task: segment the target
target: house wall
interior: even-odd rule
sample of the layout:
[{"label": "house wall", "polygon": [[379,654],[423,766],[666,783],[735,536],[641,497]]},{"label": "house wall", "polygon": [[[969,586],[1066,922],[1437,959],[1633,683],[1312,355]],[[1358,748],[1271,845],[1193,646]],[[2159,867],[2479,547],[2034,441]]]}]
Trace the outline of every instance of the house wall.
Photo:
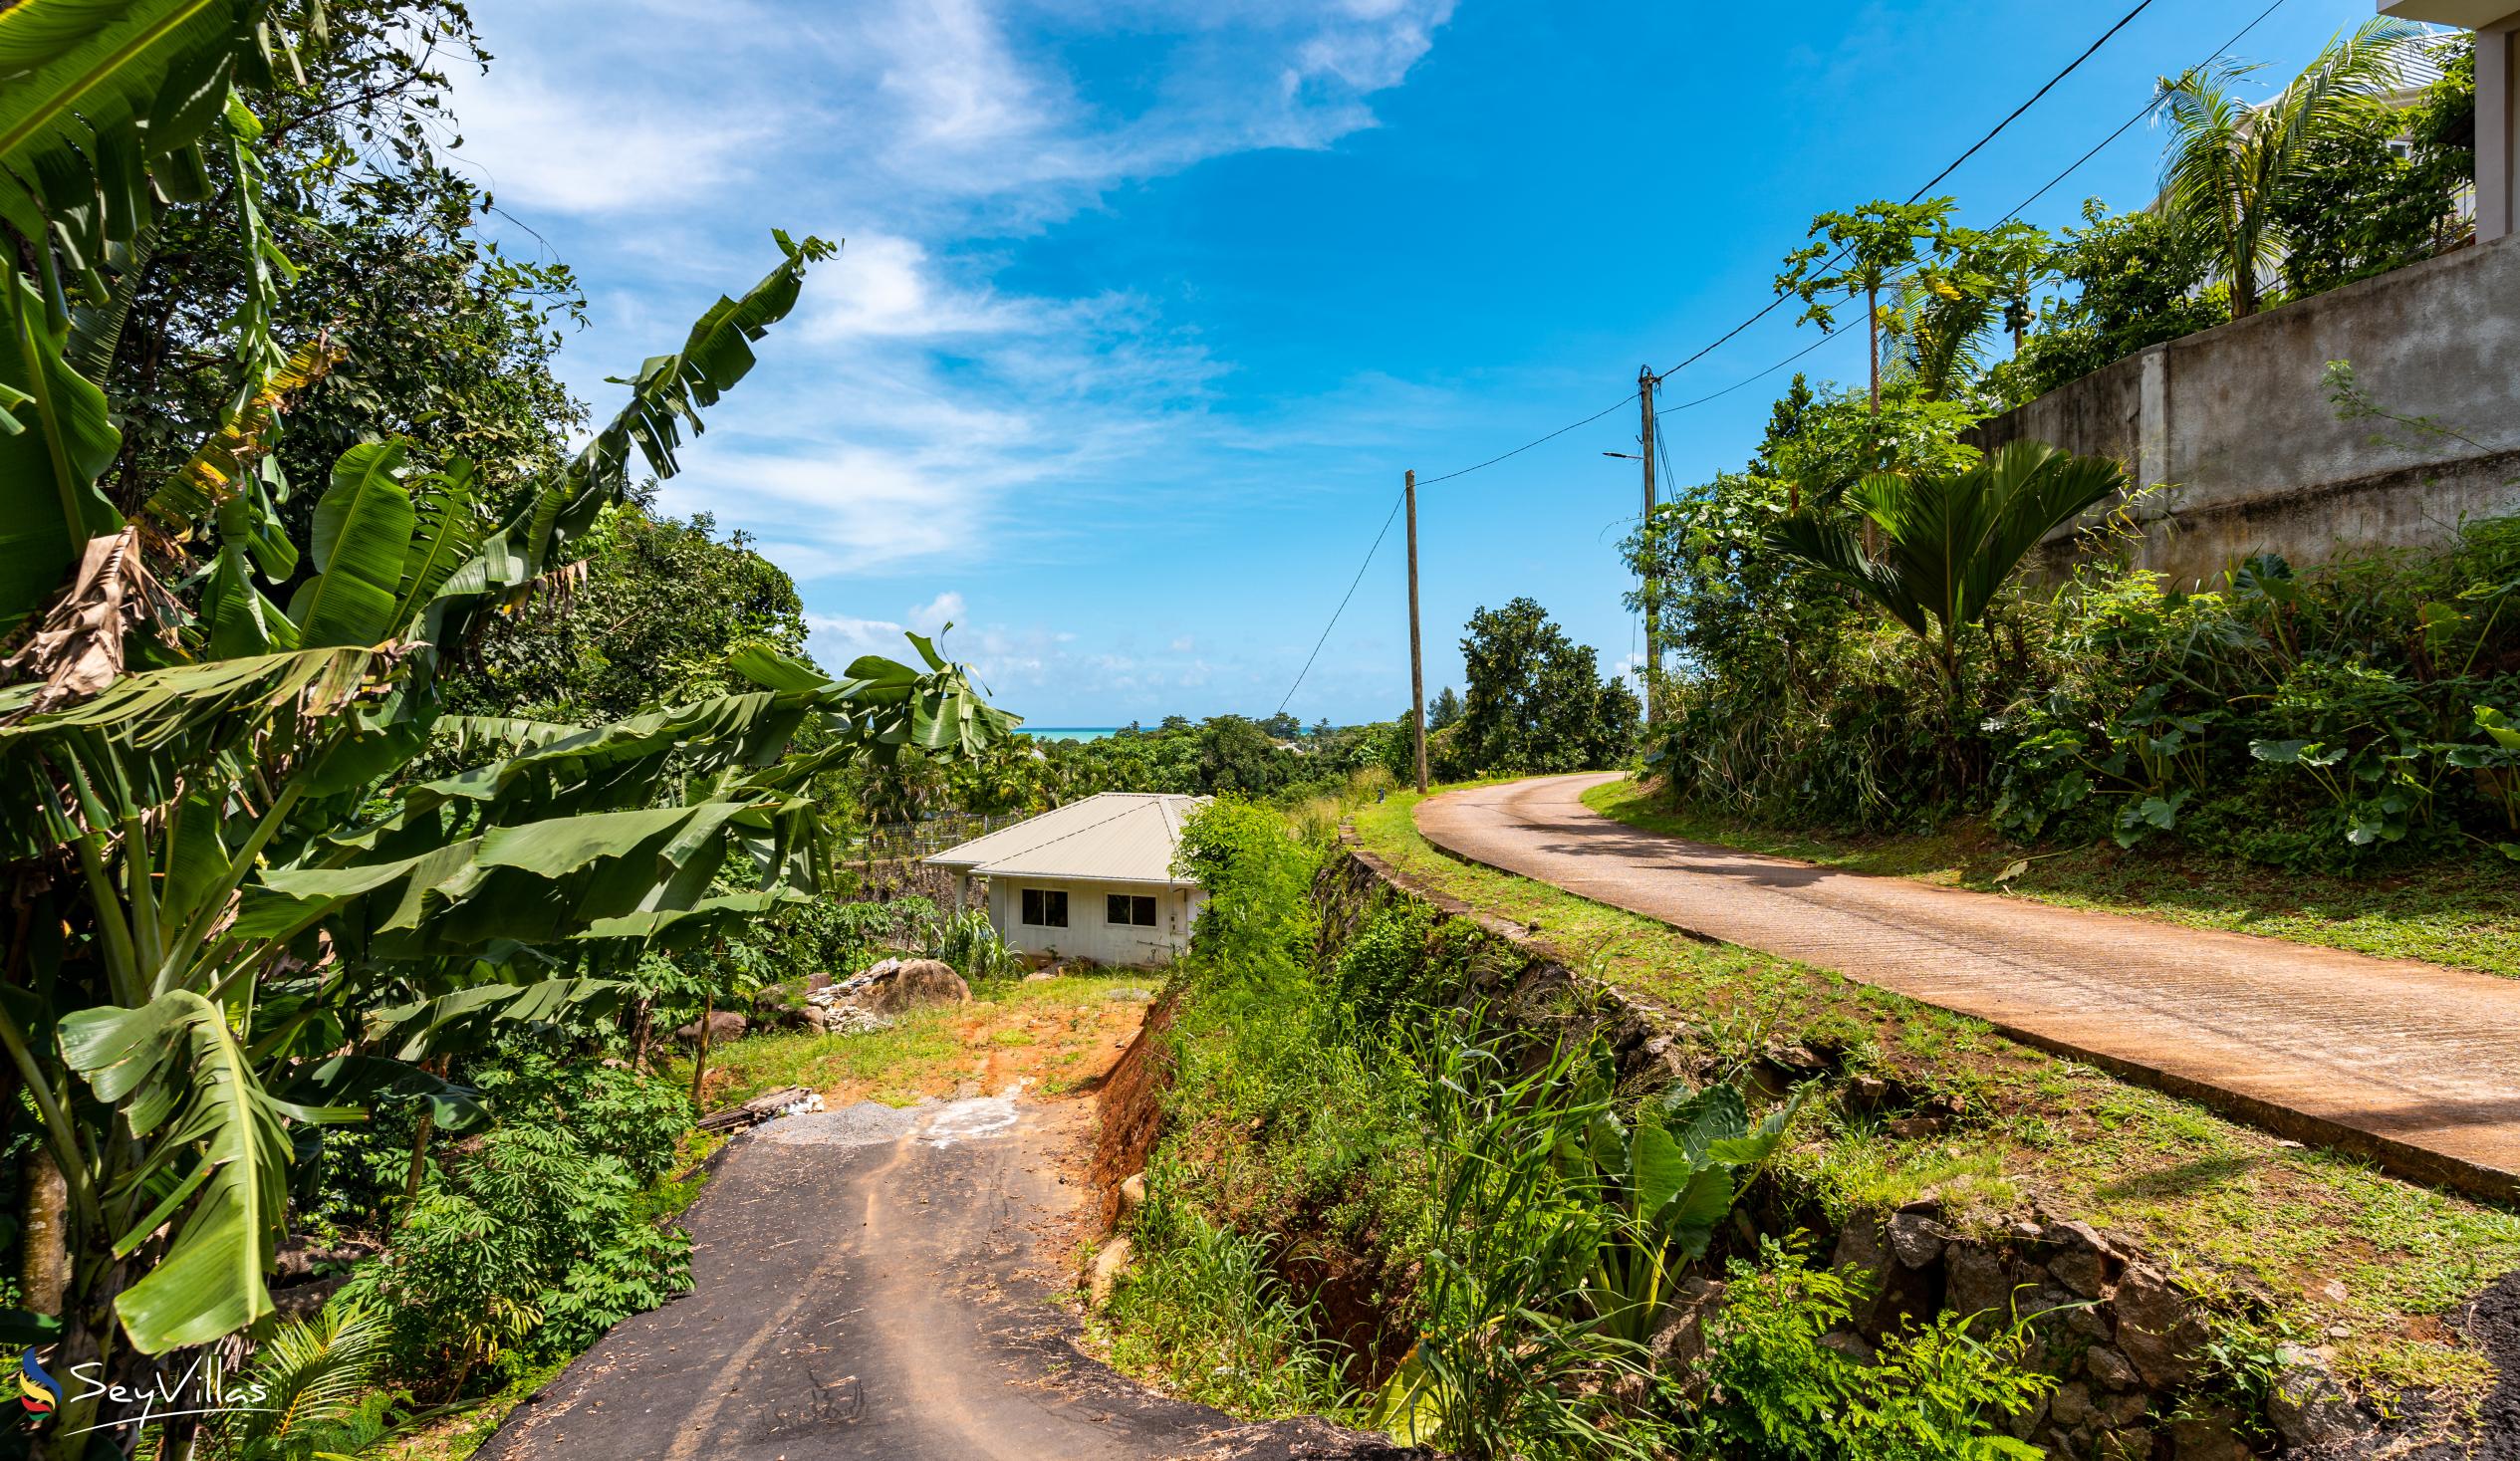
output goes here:
[{"label": "house wall", "polygon": [[[1191,926],[1207,897],[1203,890],[1093,881],[991,877],[987,895],[990,920],[1004,942],[1018,953],[1087,960],[1098,964],[1128,967],[1158,967],[1187,949]],[[1022,891],[1027,888],[1053,889],[1068,892],[1070,924],[1064,929],[1021,923]],[[1110,894],[1152,895],[1158,899],[1157,924],[1151,928],[1107,924],[1107,898]]]},{"label": "house wall", "polygon": [[[2266,550],[2308,564],[2357,546],[2411,547],[2445,540],[2464,519],[2520,512],[2520,238],[2481,245],[2148,350],[1980,425],[1975,439],[1989,449],[2026,438],[2125,461],[2139,484],[2167,484],[2138,511],[2145,532],[2141,561],[2180,582],[2213,579],[2232,561]],[[2427,435],[2390,421],[2340,420],[2321,382],[2331,361],[2351,361],[2364,389],[2394,414],[2429,417],[2457,435]],[[2044,544],[2040,562],[2054,574],[2071,558],[2071,527]]]}]

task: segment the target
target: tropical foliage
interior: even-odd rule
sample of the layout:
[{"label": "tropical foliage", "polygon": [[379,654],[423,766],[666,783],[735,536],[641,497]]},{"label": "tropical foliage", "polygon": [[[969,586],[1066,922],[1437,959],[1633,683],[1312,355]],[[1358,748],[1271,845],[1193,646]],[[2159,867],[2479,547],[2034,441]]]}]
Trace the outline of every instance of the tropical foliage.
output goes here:
[{"label": "tropical foliage", "polygon": [[[20,1321],[113,1375],[261,1325],[299,1171],[322,1137],[389,1096],[426,1102],[396,1275],[422,1271],[435,1233],[458,1268],[479,1235],[602,1231],[611,1213],[645,1233],[623,1266],[558,1268],[531,1255],[464,1321],[492,1327],[443,1350],[477,1359],[533,1319],[578,1339],[664,1293],[671,1264],[625,1205],[638,1178],[622,1158],[560,1151],[530,1123],[494,1127],[479,1162],[427,1179],[426,1125],[474,1120],[480,1102],[443,1071],[508,1030],[558,1027],[624,999],[626,969],[827,887],[827,847],[808,790],[820,774],[865,760],[982,754],[1012,729],[924,639],[915,667],[868,656],[834,678],[776,642],[747,641],[712,668],[517,714],[513,700],[453,714],[448,700],[492,623],[580,585],[587,549],[632,495],[632,467],[663,478],[832,246],[779,235],[777,265],[625,380],[627,400],[572,456],[522,443],[570,413],[531,393],[503,418],[513,443],[477,459],[461,425],[427,440],[442,412],[378,422],[325,461],[319,491],[291,479],[293,408],[357,361],[385,380],[392,336],[285,340],[276,333],[296,275],[261,206],[270,177],[263,106],[354,67],[382,53],[371,12],[330,33],[308,12],[253,0],[30,0],[0,12],[0,618],[15,649],[0,687],[0,846],[16,884],[0,1037],[41,1135],[32,1200],[51,1200]],[[186,277],[152,267],[151,241],[168,228],[227,255],[223,403],[182,455],[126,450],[123,361],[136,298]],[[476,395],[538,364],[527,302],[502,317]],[[438,276],[515,301],[535,287],[476,254]],[[572,1204],[561,1219],[505,1211],[510,1199]]]},{"label": "tropical foliage", "polygon": [[2312,178],[2318,149],[2369,126],[2384,95],[2399,82],[2407,53],[2424,33],[2412,23],[2378,17],[2331,44],[2303,74],[2262,107],[2241,99],[2234,84],[2254,69],[2224,61],[2162,83],[2159,108],[2174,136],[2164,168],[2164,197],[2171,220],[2212,242],[2217,273],[2229,289],[2232,318],[2246,318],[2258,309],[2262,276],[2280,266],[2290,244],[2284,207]]}]

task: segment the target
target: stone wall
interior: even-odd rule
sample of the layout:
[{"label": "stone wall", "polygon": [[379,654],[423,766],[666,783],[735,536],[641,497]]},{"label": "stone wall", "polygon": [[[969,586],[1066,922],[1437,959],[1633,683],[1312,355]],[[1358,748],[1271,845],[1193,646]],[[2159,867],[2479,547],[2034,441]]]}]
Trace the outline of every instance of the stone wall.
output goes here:
[{"label": "stone wall", "polygon": [[[2374,1454],[2373,1417],[2333,1382],[2312,1352],[2296,1350],[2255,1416],[2235,1413],[2225,1384],[2207,1371],[2209,1302],[2132,1244],[2072,1219],[2034,1211],[1997,1233],[1962,1233],[1955,1218],[1931,1201],[1859,1214],[1829,1233],[1820,1196],[1770,1183],[1748,1195],[1743,1213],[1757,1231],[1817,1233],[1834,1267],[1870,1273],[1876,1297],[1831,1343],[1864,1354],[1907,1320],[1944,1313],[2035,1316],[2040,1347],[2033,1361],[2061,1381],[2052,1395],[2011,1429],[2057,1461],[2243,1461],[2256,1454],[2318,1457]],[[1629,1000],[1618,989],[1581,976],[1530,931],[1422,887],[1351,841],[1347,856],[1333,859],[1314,889],[1325,959],[1347,946],[1383,898],[1414,899],[1478,928],[1464,996],[1480,999],[1493,1016],[1526,1027],[1581,1022],[1602,1031],[1627,1077],[1703,1084],[1710,1077],[1681,1060],[1675,1013]],[[1656,1336],[1656,1352],[1683,1357],[1703,1351],[1696,1321],[1720,1307],[1722,1284],[1692,1277],[1673,1304],[1688,1334]],[[1774,1094],[1795,1083],[1844,1079],[1806,1049],[1773,1049],[1766,1070],[1752,1076]],[[1843,1098],[1862,1100],[1856,1086],[1876,1079],[1858,1076]],[[2217,1299],[2227,1312],[2249,1300]]]},{"label": "stone wall", "polygon": [[[2197,335],[2155,346],[1979,426],[1975,439],[1990,449],[2024,438],[2125,461],[2139,486],[2160,487],[2138,508],[2145,536],[2140,562],[2179,581],[2212,580],[2232,561],[2265,550],[2308,564],[2359,546],[2408,547],[2440,542],[2464,520],[2520,512],[2520,236],[2477,246]],[[2395,415],[2428,418],[2453,436],[2388,421],[2341,420],[2322,381],[2326,365],[2349,360],[2367,393]],[[2071,529],[2052,537],[2041,558],[2052,573],[2070,558]]]}]

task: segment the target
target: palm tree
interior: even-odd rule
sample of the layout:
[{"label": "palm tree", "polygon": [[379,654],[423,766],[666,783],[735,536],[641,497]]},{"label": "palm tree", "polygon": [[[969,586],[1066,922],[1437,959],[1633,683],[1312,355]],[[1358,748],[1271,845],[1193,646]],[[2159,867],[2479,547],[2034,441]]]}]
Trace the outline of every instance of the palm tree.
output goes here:
[{"label": "palm tree", "polygon": [[1981,618],[2028,552],[2050,532],[2125,486],[2125,468],[2106,457],[2077,457],[2041,442],[2016,442],[1964,472],[1937,476],[1870,475],[1846,495],[1882,542],[1879,554],[1868,553],[1852,524],[1807,513],[1793,515],[1769,530],[1768,543],[1876,602],[1928,645],[1947,689],[1957,695],[1960,630]]},{"label": "palm tree", "polygon": [[2163,170],[2164,209],[2172,220],[2201,231],[2215,242],[2219,270],[2228,282],[2234,320],[2256,313],[2260,274],[2280,261],[2288,244],[2275,206],[2305,175],[2315,144],[2369,113],[2401,78],[2406,53],[2425,33],[2406,22],[2379,17],[2331,41],[2309,68],[2265,106],[2253,108],[2234,95],[2234,84],[2257,68],[2222,61],[2159,83],[2157,109],[2174,132]]}]

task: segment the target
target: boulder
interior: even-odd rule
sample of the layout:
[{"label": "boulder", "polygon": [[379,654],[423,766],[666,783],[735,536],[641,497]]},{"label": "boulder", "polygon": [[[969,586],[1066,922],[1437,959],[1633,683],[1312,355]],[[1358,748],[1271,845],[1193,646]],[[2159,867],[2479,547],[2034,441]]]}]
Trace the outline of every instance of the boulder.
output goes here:
[{"label": "boulder", "polygon": [[[741,1038],[750,1026],[745,1016],[729,1011],[716,1011],[707,1018],[710,1043],[715,1044]],[[696,1045],[700,1035],[700,1022],[695,1021],[676,1030],[673,1037],[682,1043]]]},{"label": "boulder", "polygon": [[1125,1179],[1118,1185],[1116,1221],[1124,1222],[1145,1201],[1146,1183],[1144,1172],[1139,1172]]},{"label": "boulder", "polygon": [[2173,1289],[2167,1277],[2146,1265],[2131,1266],[2116,1292],[2117,1345],[2151,1388],[2164,1390],[2180,1388],[2195,1376],[2207,1332],[2190,1303]]},{"label": "boulder", "polygon": [[1888,1226],[1889,1245],[1897,1262],[1907,1269],[1924,1269],[1939,1260],[1953,1235],[1930,1217],[1918,1212],[1901,1211],[1890,1215]]},{"label": "boulder", "polygon": [[855,993],[855,1002],[876,1014],[888,1017],[919,1007],[970,1002],[971,994],[966,982],[948,965],[938,960],[920,959],[890,962],[891,968],[879,967]]},{"label": "boulder", "polygon": [[2086,1369],[2093,1381],[2111,1390],[2129,1390],[2139,1387],[2140,1378],[2133,1366],[2123,1354],[2108,1345],[2094,1345],[2085,1355]]},{"label": "boulder", "polygon": [[817,972],[807,975],[804,987],[806,993],[810,994],[830,988],[834,982],[832,976],[827,972]]},{"label": "boulder", "polygon": [[2272,1385],[2267,1396],[2267,1418],[2288,1449],[2307,1449],[2324,1446],[2351,1436],[2364,1429],[2362,1419],[2349,1398],[2325,1368],[2314,1363],[2287,1369]]},{"label": "boulder", "polygon": [[1091,1305],[1099,1310],[1108,1303],[1120,1278],[1127,1270],[1134,1256],[1134,1247],[1130,1238],[1124,1235],[1112,1237],[1096,1254],[1088,1271],[1088,1288]]}]

